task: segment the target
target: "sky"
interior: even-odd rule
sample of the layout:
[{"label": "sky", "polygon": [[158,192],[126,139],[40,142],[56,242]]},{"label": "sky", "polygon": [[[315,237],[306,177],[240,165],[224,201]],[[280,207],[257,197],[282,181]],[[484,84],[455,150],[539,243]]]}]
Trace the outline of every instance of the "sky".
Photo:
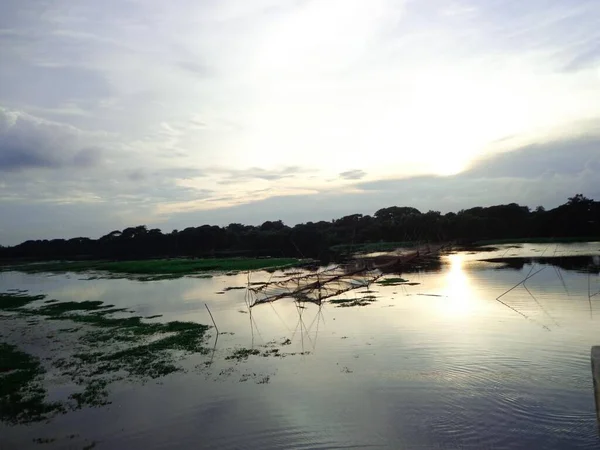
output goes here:
[{"label": "sky", "polygon": [[141,223],[167,231],[205,224],[259,223],[280,219],[288,224],[337,218],[348,213],[372,214],[379,208],[396,205],[446,212],[474,206],[516,202],[529,206],[555,207],[577,192],[600,201],[600,3],[596,0],[220,0],[79,0],[3,0],[0,4],[0,245],[11,245],[27,239],[97,236]]}]

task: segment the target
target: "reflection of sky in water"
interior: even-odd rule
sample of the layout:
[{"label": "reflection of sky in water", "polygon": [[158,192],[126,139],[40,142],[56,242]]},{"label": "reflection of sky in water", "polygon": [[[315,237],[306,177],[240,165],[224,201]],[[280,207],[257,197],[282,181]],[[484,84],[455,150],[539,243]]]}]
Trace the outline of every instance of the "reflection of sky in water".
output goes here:
[{"label": "reflection of sky in water", "polygon": [[[252,318],[247,312],[243,289],[217,294],[227,287],[247,285],[247,275],[142,282],[127,280],[79,280],[77,276],[52,276],[0,273],[2,289],[25,288],[64,300],[96,300],[127,307],[142,315],[164,314],[160,320],[192,320],[211,324],[205,304],[209,306],[221,331],[236,333],[218,337],[214,367],[207,371],[192,368],[203,359],[192,359],[189,372],[139,386],[118,386],[111,408],[85,410],[57,418],[50,426],[39,424],[27,429],[0,429],[10,439],[17,440],[37,434],[81,432],[108,448],[323,448],[376,445],[391,448],[594,448],[598,445],[589,361],[589,348],[599,342],[600,295],[588,300],[588,279],[592,293],[600,290],[599,276],[547,267],[526,283],[501,298],[527,316],[527,320],[494,299],[522,280],[532,268],[528,263],[520,270],[500,270],[493,266],[473,263],[474,259],[501,256],[506,252],[542,254],[548,245],[525,245],[518,249],[504,247],[479,255],[465,253],[446,255],[441,273],[405,274],[416,286],[376,286],[377,303],[359,308],[308,305],[302,310],[286,299],[254,308]],[[273,339],[279,343],[291,338],[290,346],[278,346],[282,352],[311,351],[309,355],[280,358],[256,357],[241,363],[223,360],[234,347],[262,346]],[[551,247],[546,252],[589,254],[600,247],[596,244]],[[269,384],[256,384],[256,377],[241,382],[245,374],[270,375]],[[275,275],[264,273],[252,274],[251,281],[267,280]]]}]

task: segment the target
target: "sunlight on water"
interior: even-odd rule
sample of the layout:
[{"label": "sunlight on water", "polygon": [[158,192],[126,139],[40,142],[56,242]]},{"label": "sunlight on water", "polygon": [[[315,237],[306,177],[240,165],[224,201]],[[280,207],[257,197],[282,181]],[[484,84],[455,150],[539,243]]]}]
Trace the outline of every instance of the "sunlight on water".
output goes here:
[{"label": "sunlight on water", "polygon": [[473,313],[475,302],[473,298],[474,293],[471,287],[469,277],[463,266],[464,258],[462,254],[455,254],[447,256],[450,266],[445,278],[446,282],[445,291],[448,297],[443,308],[444,313],[450,316],[465,316]]}]

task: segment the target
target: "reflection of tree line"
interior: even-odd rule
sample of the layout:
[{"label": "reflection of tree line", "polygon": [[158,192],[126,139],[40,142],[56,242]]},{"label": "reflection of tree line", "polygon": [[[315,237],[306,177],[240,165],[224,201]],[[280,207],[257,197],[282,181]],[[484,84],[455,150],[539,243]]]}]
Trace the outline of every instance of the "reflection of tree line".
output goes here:
[{"label": "reflection of tree line", "polygon": [[582,272],[594,274],[600,274],[600,265],[596,262],[594,257],[590,256],[562,256],[560,257],[518,257],[496,258],[485,259],[485,261],[502,264],[501,268],[521,270],[527,265],[539,264],[550,265],[565,270]]},{"label": "reflection of tree line", "polygon": [[469,242],[488,239],[508,239],[534,237],[556,238],[573,237],[600,237],[600,203],[576,194],[565,204],[551,210],[539,207],[534,210],[513,203],[488,207],[477,207],[445,214],[435,211],[421,212],[413,207],[392,207],[380,209],[373,215],[354,214],[330,221],[310,222],[289,227],[278,221],[268,221],[259,226],[251,226],[234,223],[224,227],[205,225],[164,233],[158,229],[149,229],[143,225],[112,232],[98,239],[79,237],[70,239],[30,240],[12,247],[0,247],[0,258],[58,259],[97,258],[131,259],[157,257],[186,256],[252,256],[299,256],[326,259],[334,257],[350,245],[374,245],[381,242],[439,242],[458,241]]}]

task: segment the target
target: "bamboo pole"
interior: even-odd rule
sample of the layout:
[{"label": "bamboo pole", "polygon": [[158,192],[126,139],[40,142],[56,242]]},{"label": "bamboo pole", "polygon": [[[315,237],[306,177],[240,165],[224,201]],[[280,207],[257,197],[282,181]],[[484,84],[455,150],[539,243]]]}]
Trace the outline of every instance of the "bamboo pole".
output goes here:
[{"label": "bamboo pole", "polygon": [[215,321],[211,312],[207,304],[205,302],[205,305],[206,309],[207,309],[212,321],[217,333],[217,335],[219,335],[219,331]]}]

